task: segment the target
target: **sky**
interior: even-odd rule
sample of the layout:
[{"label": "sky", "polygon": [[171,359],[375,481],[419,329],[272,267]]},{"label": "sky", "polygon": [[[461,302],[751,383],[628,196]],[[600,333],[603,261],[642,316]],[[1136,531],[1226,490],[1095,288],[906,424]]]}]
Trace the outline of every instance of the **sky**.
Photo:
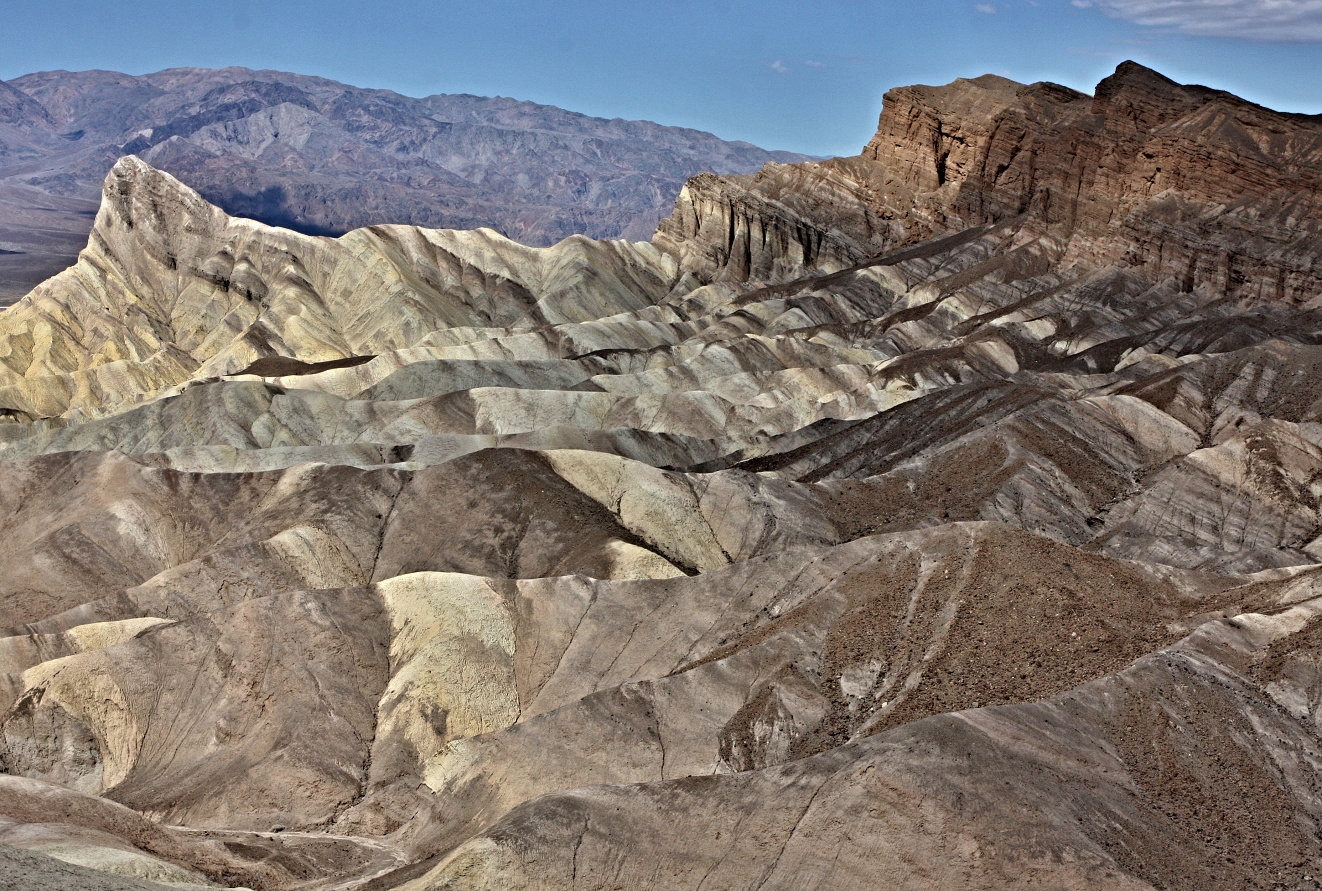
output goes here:
[{"label": "sky", "polygon": [[414,0],[0,0],[0,80],[42,70],[99,68],[141,74],[172,67],[248,66],[323,76],[357,86],[390,89],[411,96],[445,93],[510,96],[604,117],[623,117],[702,129],[769,148],[823,155],[856,154],[871,137],[886,89],[915,83],[938,84],[991,72],[1025,82],[1050,80],[1088,92],[1120,62],[1131,58],[1183,83],[1204,83],[1281,110],[1322,114],[1322,0],[641,0],[466,0],[457,3]]}]

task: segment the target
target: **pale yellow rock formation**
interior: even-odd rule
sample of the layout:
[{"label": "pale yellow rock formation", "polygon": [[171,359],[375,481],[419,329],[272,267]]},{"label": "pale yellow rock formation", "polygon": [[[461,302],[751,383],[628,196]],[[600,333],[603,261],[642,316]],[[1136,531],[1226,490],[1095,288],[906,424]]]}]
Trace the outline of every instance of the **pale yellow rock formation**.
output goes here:
[{"label": "pale yellow rock formation", "polygon": [[79,264],[0,316],[0,518],[0,811],[10,837],[102,869],[108,883],[174,876],[276,891],[529,888],[1004,889],[1308,888],[1322,860],[1322,347],[1313,162],[1322,155],[1318,125],[1125,65],[1092,96],[992,77],[891,92],[876,137],[860,157],[693,180],[652,245],[571,241],[535,251],[494,235],[384,226],[319,240],[226,218],[183,186],[131,159],[115,168],[94,239]]}]

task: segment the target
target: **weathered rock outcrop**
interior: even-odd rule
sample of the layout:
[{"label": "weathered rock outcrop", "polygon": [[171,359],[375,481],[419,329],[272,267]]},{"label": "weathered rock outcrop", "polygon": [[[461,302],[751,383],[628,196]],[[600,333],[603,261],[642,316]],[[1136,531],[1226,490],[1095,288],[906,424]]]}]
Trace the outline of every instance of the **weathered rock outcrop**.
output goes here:
[{"label": "weathered rock outcrop", "polygon": [[186,381],[236,374],[262,357],[283,356],[310,363],[409,348],[437,329],[523,327],[595,319],[648,306],[667,294],[681,278],[673,261],[648,245],[571,238],[549,249],[527,248],[488,230],[461,232],[388,226],[358,231],[337,240],[307,236],[229,217],[173,178],[132,157],[119,161],[106,179],[102,205],[88,246],[75,266],[37,288],[17,306],[0,316],[0,405],[37,417],[114,412]]},{"label": "weathered rock outcrop", "polygon": [[1322,288],[1314,277],[1317,120],[1278,114],[1126,64],[1092,96],[993,77],[891,91],[877,136],[860,157],[692,180],[652,244],[575,240],[529,249],[494,234],[379,227],[321,239],[230,218],[176,180],[133,158],[112,171],[92,242],[77,263],[0,316],[0,518],[0,857],[32,879],[89,889],[209,882],[260,889],[753,888],[1073,889],[1312,888],[1322,869],[1322,656]]},{"label": "weathered rock outcrop", "polygon": [[984,225],[1013,225],[1062,253],[1064,265],[1118,266],[1177,283],[1181,291],[1202,290],[1251,302],[1308,301],[1319,289],[1322,123],[1314,117],[1276,113],[1217,90],[1182,86],[1134,63],[1124,63],[1089,96],[1050,83],[1023,86],[992,74],[942,87],[907,87],[889,91],[876,135],[859,157],[790,167],[774,165],[751,177],[698,178],[682,193],[675,215],[661,226],[659,244],[673,240],[726,277],[763,279],[783,271],[767,264],[782,255],[828,271],[949,231]]},{"label": "weathered rock outcrop", "polygon": [[576,233],[600,239],[645,239],[668,209],[685,178],[706,170],[735,174],[755,170],[769,161],[801,161],[807,156],[721,140],[708,133],[643,121],[605,120],[511,99],[442,94],[419,99],[279,71],[173,69],[139,77],[104,71],[36,73],[0,85],[0,308],[73,261],[88,235],[99,185],[116,158],[132,153],[183,179],[229,213],[317,235],[336,235],[369,225],[399,223],[448,228],[493,228],[522,243],[545,247]]}]

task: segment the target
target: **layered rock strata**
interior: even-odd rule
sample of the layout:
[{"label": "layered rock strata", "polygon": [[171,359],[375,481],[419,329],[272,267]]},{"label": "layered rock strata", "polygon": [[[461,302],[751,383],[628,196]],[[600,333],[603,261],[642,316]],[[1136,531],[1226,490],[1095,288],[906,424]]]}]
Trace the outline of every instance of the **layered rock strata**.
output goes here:
[{"label": "layered rock strata", "polygon": [[462,229],[492,227],[523,243],[547,246],[575,233],[600,238],[645,239],[668,210],[686,177],[707,169],[727,173],[753,172],[769,161],[796,162],[808,157],[719,139],[709,133],[643,121],[605,120],[529,102],[464,95],[406,96],[277,71],[184,68],[137,76],[105,71],[41,72],[0,84],[0,308],[74,261],[91,228],[99,185],[117,157],[134,154],[183,179],[230,213],[313,234],[336,235],[372,224],[395,223]]},{"label": "layered rock strata", "polygon": [[889,92],[877,136],[859,157],[691,181],[652,244],[574,240],[534,250],[489,233],[374,227],[331,240],[229,218],[171,177],[131,158],[114,167],[91,241],[78,262],[0,316],[0,509],[6,532],[0,594],[0,851],[18,868],[84,889],[160,882],[274,889],[714,888],[1175,889],[1308,888],[1322,872],[1318,637],[1322,624],[1322,340],[1315,273],[1318,120],[1275,113],[1126,64],[1092,96],[992,77]]}]

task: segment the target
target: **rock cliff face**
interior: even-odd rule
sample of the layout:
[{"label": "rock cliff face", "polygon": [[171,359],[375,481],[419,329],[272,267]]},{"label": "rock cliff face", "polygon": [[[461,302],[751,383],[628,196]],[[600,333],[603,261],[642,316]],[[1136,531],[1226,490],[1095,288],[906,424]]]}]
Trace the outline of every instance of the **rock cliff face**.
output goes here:
[{"label": "rock cliff face", "polygon": [[1219,91],[1179,85],[1134,63],[1125,63],[1090,97],[1053,84],[1024,86],[990,75],[941,87],[907,87],[888,92],[878,131],[859,158],[795,166],[773,166],[751,177],[705,177],[689,182],[674,215],[659,230],[659,243],[675,242],[734,279],[756,277],[782,256],[833,269],[928,239],[935,234],[986,225],[1011,227],[1054,248],[1063,267],[1108,265],[1133,269],[1155,280],[1172,279],[1187,293],[1201,290],[1250,302],[1304,301],[1318,290],[1318,211],[1322,196],[1322,120],[1273,112]]},{"label": "rock cliff face", "polygon": [[80,261],[0,315],[0,770],[0,859],[33,887],[241,886],[256,889],[757,888],[764,889],[1306,889],[1322,874],[1322,654],[1322,285],[1316,279],[1319,120],[1282,115],[1127,64],[1090,96],[992,77],[889,92],[876,137],[859,157],[692,179],[651,244],[573,239],[535,250],[490,232],[374,226],[332,240],[231,218],[174,178],[133,157],[116,163]]},{"label": "rock cliff face", "polygon": [[117,157],[133,153],[186,181],[229,213],[313,234],[335,235],[372,224],[401,223],[450,228],[492,227],[521,242],[544,247],[575,233],[600,238],[647,238],[686,178],[706,169],[729,174],[755,170],[770,160],[803,161],[805,156],[721,140],[708,133],[639,121],[605,120],[511,99],[442,94],[419,99],[281,72],[229,69],[175,69],[138,77],[103,71],[37,73],[0,84],[0,307],[72,262],[88,235],[99,185]]}]

